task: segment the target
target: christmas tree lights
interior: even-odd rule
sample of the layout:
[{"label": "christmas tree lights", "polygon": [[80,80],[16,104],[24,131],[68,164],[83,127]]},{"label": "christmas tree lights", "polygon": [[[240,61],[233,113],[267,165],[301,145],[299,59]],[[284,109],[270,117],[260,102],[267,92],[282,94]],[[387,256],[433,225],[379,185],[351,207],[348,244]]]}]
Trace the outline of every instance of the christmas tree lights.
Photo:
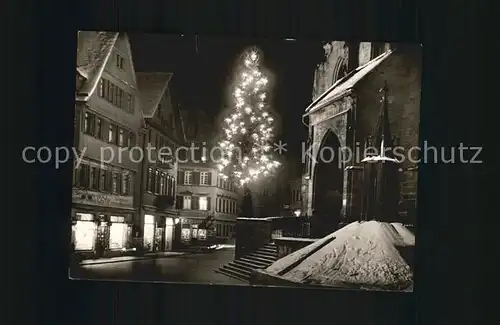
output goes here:
[{"label": "christmas tree lights", "polygon": [[257,51],[253,49],[244,53],[242,65],[238,72],[235,89],[233,93],[234,105],[234,111],[224,120],[222,139],[219,143],[222,153],[222,158],[218,166],[221,176],[226,179],[230,177],[235,179],[242,186],[272,174],[280,164],[271,155],[274,119],[268,111],[268,105],[266,101],[266,95],[268,80],[260,70],[260,59]]}]

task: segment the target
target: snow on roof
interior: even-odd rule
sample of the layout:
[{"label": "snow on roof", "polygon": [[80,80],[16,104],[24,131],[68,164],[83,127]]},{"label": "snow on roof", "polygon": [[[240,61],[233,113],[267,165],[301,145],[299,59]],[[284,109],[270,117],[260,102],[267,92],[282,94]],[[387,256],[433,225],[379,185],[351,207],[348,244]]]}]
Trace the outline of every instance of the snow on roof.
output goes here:
[{"label": "snow on roof", "polygon": [[[414,236],[401,224],[392,224],[373,221],[367,222],[354,222],[327,236],[277,261],[263,271],[289,281],[306,284],[330,286],[351,287],[362,289],[395,290],[403,290],[413,287],[413,275],[410,267],[399,253],[397,246],[414,246]],[[294,268],[293,264],[299,262]]]},{"label": "snow on roof", "polygon": [[83,31],[78,33],[78,39],[79,47],[77,53],[77,71],[86,79],[79,93],[83,94],[87,97],[90,96],[96,87],[110,55],[113,47],[118,37],[119,33],[113,32],[95,32]]},{"label": "snow on roof", "polygon": [[392,54],[392,51],[388,51],[359,67],[355,69],[350,73],[338,80],[328,89],[307,107],[305,111],[307,115],[339,99],[349,93],[356,84],[388,57]]},{"label": "snow on roof", "polygon": [[363,158],[361,162],[365,163],[372,163],[381,161],[385,162],[385,161],[389,162],[398,163],[402,163],[398,159],[384,156],[369,156],[364,158]]},{"label": "snow on roof", "polygon": [[153,117],[170,80],[172,76],[172,73],[158,72],[137,72],[136,75],[137,80],[137,84],[141,101],[143,112],[144,117],[149,118]]},{"label": "snow on roof", "polygon": [[399,223],[391,223],[391,225],[398,233],[401,237],[405,246],[415,246],[415,235],[406,227],[403,224]]}]

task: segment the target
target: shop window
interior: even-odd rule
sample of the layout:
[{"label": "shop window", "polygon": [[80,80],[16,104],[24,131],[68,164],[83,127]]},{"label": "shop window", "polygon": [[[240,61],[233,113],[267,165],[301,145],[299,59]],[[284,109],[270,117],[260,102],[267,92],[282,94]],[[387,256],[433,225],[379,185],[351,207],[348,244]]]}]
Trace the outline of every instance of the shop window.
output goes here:
[{"label": "shop window", "polygon": [[84,218],[80,218],[84,220],[77,221],[74,227],[74,240],[75,250],[79,251],[83,251],[94,250],[95,244],[97,233],[97,227],[95,221],[85,221]]},{"label": "shop window", "polygon": [[153,248],[155,233],[155,229],[154,216],[152,215],[145,215],[144,218],[145,219],[144,226],[144,248],[147,250],[152,250]]},{"label": "shop window", "polygon": [[[123,219],[120,218],[119,220],[113,221],[110,227],[110,234],[109,245],[110,249],[120,249],[124,248],[126,244],[127,234],[127,226],[124,222],[123,224]],[[113,215],[109,218],[113,219]]]}]

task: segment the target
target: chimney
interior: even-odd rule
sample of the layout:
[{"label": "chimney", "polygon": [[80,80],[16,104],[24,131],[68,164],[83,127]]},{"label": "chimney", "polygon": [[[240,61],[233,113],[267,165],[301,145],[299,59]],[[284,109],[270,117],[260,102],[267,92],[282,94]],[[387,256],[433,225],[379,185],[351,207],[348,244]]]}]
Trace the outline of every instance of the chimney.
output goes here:
[{"label": "chimney", "polygon": [[347,43],[348,49],[348,72],[350,72],[357,68],[359,65],[359,42],[349,42]]}]

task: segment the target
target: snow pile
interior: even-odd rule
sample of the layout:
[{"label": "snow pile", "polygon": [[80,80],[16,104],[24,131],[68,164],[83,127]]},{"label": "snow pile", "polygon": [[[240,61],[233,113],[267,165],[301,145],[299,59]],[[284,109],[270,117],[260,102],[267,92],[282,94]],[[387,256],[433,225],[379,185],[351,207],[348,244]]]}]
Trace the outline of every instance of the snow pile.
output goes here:
[{"label": "snow pile", "polygon": [[[293,264],[299,261],[312,253],[327,242],[331,240],[335,237],[338,231],[331,234],[323,238],[318,240],[314,243],[313,243],[294,252],[278,260],[267,268],[264,270],[267,272],[277,274],[281,273],[284,269]],[[346,227],[356,227],[357,222],[346,225],[343,229],[350,229]]]},{"label": "snow pile", "polygon": [[[401,246],[406,246],[411,243],[411,236],[405,231],[403,226],[394,226],[390,224],[373,221],[359,223],[355,222],[350,224],[332,234],[309,246],[292,254],[296,258],[286,257],[287,261],[279,260],[265,271],[275,273],[279,269],[283,270],[294,261],[300,260],[299,255],[303,257],[307,256],[301,263],[290,271],[280,276],[287,280],[307,284],[348,287],[364,289],[404,290],[412,287],[413,281],[410,267],[401,256],[396,247]],[[336,237],[332,241],[316,251],[312,246],[319,247],[328,237]],[[305,251],[311,252],[309,257]]]}]

